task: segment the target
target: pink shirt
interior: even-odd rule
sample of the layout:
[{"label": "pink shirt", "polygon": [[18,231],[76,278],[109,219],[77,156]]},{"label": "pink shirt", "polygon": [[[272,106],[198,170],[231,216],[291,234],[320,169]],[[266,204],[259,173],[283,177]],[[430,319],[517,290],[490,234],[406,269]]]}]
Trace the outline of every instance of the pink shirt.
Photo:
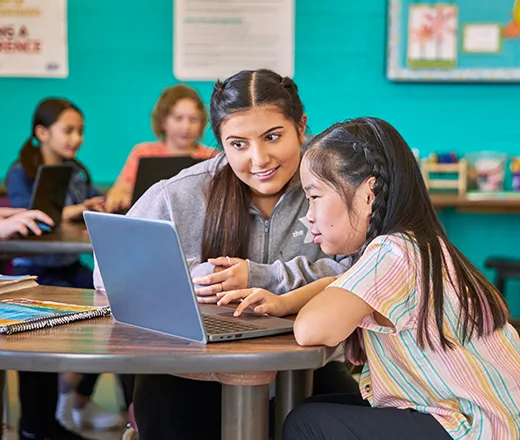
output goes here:
[{"label": "pink shirt", "polygon": [[[360,388],[363,396],[374,407],[408,408],[433,415],[455,440],[520,440],[520,341],[518,333],[510,324],[482,338],[473,337],[469,342],[462,344],[459,326],[460,307],[456,291],[447,281],[444,290],[444,334],[455,346],[446,352],[441,349],[433,313],[428,317],[428,327],[436,346],[434,351],[428,347],[421,349],[417,342],[418,316],[422,293],[421,277],[418,271],[420,258],[416,243],[398,234],[376,237],[358,262],[331,285],[352,292],[393,323],[393,328],[380,325],[371,315],[362,320],[357,329],[367,359],[361,375]],[[447,280],[447,271],[443,278]]]},{"label": "pink shirt", "polygon": [[[164,142],[159,141],[157,142],[147,142],[136,145],[132,150],[120,174],[119,178],[133,186],[135,183],[139,161],[141,157],[168,157],[173,155]],[[214,156],[218,153],[218,150],[198,144],[196,149],[191,156],[194,159],[208,159]]]}]

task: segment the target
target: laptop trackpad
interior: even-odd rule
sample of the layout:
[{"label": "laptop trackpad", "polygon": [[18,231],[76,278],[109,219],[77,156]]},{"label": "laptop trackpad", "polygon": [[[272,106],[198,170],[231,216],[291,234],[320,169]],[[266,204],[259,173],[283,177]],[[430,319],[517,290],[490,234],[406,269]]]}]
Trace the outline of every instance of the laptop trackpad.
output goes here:
[{"label": "laptop trackpad", "polygon": [[209,314],[210,316],[214,316],[237,322],[249,323],[262,326],[280,326],[283,322],[286,327],[289,322],[287,319],[279,318],[267,315],[260,315],[250,311],[245,311],[238,317],[233,316],[234,308],[225,307],[223,311],[221,307],[217,306],[211,307],[212,311],[202,309],[203,313]]}]

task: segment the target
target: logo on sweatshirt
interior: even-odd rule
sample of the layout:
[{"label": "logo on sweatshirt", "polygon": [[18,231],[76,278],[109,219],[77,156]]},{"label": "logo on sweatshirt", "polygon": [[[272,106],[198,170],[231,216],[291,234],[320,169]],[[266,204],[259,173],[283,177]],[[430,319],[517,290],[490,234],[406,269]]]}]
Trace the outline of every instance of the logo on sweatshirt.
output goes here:
[{"label": "logo on sweatshirt", "polygon": [[[304,240],[304,244],[308,244],[313,242],[313,236],[311,233],[311,229],[312,225],[311,224],[306,218],[307,217],[301,217],[303,218],[299,218],[299,223],[300,222],[305,226],[306,230],[306,234]],[[298,230],[293,232],[293,237],[295,238],[304,235],[305,231],[303,230]]]}]

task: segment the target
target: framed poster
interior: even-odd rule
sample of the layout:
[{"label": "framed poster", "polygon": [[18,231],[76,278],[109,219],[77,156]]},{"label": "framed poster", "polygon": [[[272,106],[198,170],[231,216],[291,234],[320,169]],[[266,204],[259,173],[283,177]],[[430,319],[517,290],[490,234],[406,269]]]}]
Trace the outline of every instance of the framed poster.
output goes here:
[{"label": "framed poster", "polygon": [[0,0],[0,76],[19,77],[68,77],[67,16],[67,5],[66,0],[43,1],[39,0]]},{"label": "framed poster", "polygon": [[465,0],[447,1],[389,0],[389,25],[387,75],[389,79],[399,81],[520,81],[520,0]]},{"label": "framed poster", "polygon": [[213,81],[226,78],[232,74],[244,69],[268,68],[288,77],[294,76],[294,66],[295,0],[229,0],[224,2],[201,0],[174,0],[174,60],[173,71],[176,78],[182,81]]}]

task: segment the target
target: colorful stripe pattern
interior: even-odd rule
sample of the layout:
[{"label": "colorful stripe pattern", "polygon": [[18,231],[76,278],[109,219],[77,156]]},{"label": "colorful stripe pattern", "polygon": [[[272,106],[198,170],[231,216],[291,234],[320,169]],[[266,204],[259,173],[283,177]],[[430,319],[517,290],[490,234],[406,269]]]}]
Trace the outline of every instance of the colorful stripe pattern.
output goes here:
[{"label": "colorful stripe pattern", "polygon": [[[363,397],[375,407],[409,408],[433,415],[455,440],[509,440],[520,439],[520,337],[511,325],[482,338],[474,337],[469,343],[461,344],[461,333],[458,328],[459,304],[456,293],[448,282],[445,287],[444,332],[455,348],[444,352],[438,343],[434,350],[420,348],[416,340],[418,307],[421,302],[421,285],[418,273],[419,252],[412,241],[400,235],[380,236],[369,245],[361,259],[346,273],[331,285],[354,293],[392,323],[394,328],[379,324],[372,314],[359,324],[363,345],[368,359],[362,371],[360,386]],[[432,313],[428,321],[431,336],[438,335]]]}]

